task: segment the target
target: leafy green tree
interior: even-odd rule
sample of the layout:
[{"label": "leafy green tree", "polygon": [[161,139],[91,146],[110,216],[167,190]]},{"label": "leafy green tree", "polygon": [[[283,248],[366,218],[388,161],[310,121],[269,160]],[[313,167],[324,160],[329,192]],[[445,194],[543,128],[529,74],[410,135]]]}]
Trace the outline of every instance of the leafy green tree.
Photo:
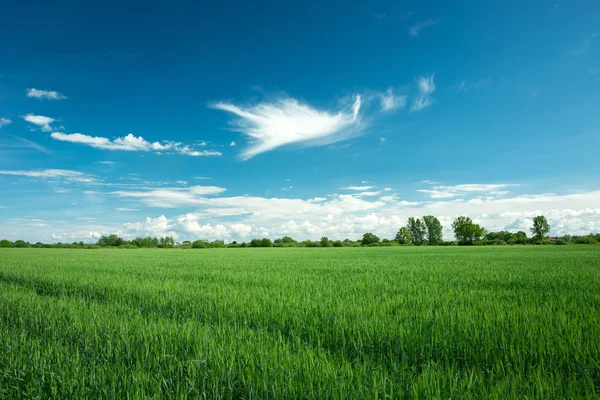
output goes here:
[{"label": "leafy green tree", "polygon": [[123,244],[124,240],[116,235],[117,234],[112,234],[108,236],[101,236],[97,243],[98,245],[106,247],[117,247]]},{"label": "leafy green tree", "polygon": [[271,239],[267,238],[264,238],[260,240],[260,247],[273,247],[273,243],[272,243]]},{"label": "leafy green tree", "polygon": [[14,242],[13,247],[22,248],[27,248],[31,247],[30,243],[27,242],[22,240],[18,240]]},{"label": "leafy green tree", "polygon": [[175,242],[173,238],[174,237],[168,236],[166,237],[161,237],[159,240],[159,247],[164,248],[171,248],[175,246]]},{"label": "leafy green tree", "polygon": [[412,242],[416,245],[420,245],[424,243],[427,231],[427,229],[425,225],[419,218],[415,219],[414,217],[410,217],[407,222],[407,228],[412,238]]},{"label": "leafy green tree", "polygon": [[427,241],[429,245],[435,245],[442,241],[443,237],[442,226],[439,220],[435,217],[431,215],[423,216],[423,223],[426,228],[426,235]]},{"label": "leafy green tree", "polygon": [[4,248],[11,247],[13,246],[13,242],[9,240],[3,239],[5,240],[0,240],[0,247]]},{"label": "leafy green tree", "polygon": [[534,217],[533,222],[533,226],[530,230],[534,237],[539,241],[545,238],[547,234],[550,230],[550,226],[546,219],[543,215]]},{"label": "leafy green tree", "polygon": [[406,244],[412,241],[412,237],[407,227],[401,227],[397,233],[395,239],[400,244]]},{"label": "leafy green tree", "polygon": [[471,245],[476,242],[482,239],[486,234],[485,229],[474,223],[472,221],[469,217],[461,216],[453,220],[452,226],[457,240],[462,244],[466,244]]},{"label": "leafy green tree", "polygon": [[322,247],[332,247],[333,245],[331,241],[326,237],[322,237],[320,240],[320,243]]},{"label": "leafy green tree", "polygon": [[379,237],[372,233],[369,232],[364,234],[362,240],[361,239],[361,244],[367,246],[369,245],[373,245],[379,243],[380,239]]}]

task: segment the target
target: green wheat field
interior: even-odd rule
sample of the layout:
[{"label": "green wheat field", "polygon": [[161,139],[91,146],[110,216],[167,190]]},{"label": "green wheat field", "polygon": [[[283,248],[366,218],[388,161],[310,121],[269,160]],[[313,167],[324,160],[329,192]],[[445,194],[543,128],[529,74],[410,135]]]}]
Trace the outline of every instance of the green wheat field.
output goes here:
[{"label": "green wheat field", "polygon": [[424,247],[289,249],[140,250],[0,249],[0,398],[110,399],[115,398],[239,398],[274,399],[334,398],[370,399],[385,398],[423,399],[592,398],[600,397],[600,246],[513,246],[509,247]]}]

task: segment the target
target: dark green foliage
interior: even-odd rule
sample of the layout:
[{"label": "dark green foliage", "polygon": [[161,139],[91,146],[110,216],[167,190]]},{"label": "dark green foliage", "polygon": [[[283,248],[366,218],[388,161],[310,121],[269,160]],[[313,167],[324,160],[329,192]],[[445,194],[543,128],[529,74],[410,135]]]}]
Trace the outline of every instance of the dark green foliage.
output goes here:
[{"label": "dark green foliage", "polygon": [[97,243],[99,246],[106,247],[117,247],[123,244],[124,240],[116,235],[117,234],[112,234],[108,236],[101,236]]},{"label": "dark green foliage", "polygon": [[369,232],[364,234],[362,238],[361,243],[363,246],[371,246],[375,245],[379,243],[380,239],[379,237],[372,233]]},{"label": "dark green foliage", "polygon": [[453,229],[456,237],[460,244],[466,245],[481,244],[481,240],[486,234],[485,229],[474,223],[472,221],[469,217],[459,216],[461,217],[456,218],[452,224]]},{"label": "dark green foliage", "polygon": [[577,244],[598,244],[599,242],[592,236],[583,236],[575,238],[575,242]]},{"label": "dark green foliage", "polygon": [[425,225],[419,218],[415,219],[414,217],[410,217],[407,222],[407,228],[412,239],[412,243],[416,245],[420,245],[424,243],[426,239],[427,229]]},{"label": "dark green foliage", "polygon": [[395,239],[399,244],[404,245],[408,243],[412,242],[412,237],[407,227],[401,227],[397,233]]},{"label": "dark green foliage", "polygon": [[439,220],[433,216],[429,215],[423,217],[423,223],[426,229],[426,237],[428,245],[435,245],[443,240],[442,226]]},{"label": "dark green foliage", "polygon": [[530,229],[535,238],[539,241],[545,238],[547,234],[550,230],[550,226],[544,216],[540,215],[533,218],[533,227]]}]

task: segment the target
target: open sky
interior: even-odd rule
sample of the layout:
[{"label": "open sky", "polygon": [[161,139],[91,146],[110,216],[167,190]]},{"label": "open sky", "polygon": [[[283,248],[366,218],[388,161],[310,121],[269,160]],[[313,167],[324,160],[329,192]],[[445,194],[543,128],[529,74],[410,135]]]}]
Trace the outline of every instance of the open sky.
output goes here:
[{"label": "open sky", "polygon": [[25,0],[3,4],[0,19],[0,238],[50,242],[95,241],[101,234],[118,233],[124,237],[173,235],[176,239],[243,240],[259,237],[358,239],[367,230],[390,239],[409,216],[436,215],[444,226],[445,239],[451,239],[451,219],[466,214],[490,230],[528,231],[534,215],[545,213],[552,227],[551,234],[585,234],[600,231],[600,4],[596,1],[409,1],[229,1],[211,2],[174,1],[33,2]]}]

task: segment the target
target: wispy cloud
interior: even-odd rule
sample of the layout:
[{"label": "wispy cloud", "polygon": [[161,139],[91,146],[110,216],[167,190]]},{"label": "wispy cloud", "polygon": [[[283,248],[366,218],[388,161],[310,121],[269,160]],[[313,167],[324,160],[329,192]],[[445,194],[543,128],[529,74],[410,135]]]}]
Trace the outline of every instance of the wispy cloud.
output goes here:
[{"label": "wispy cloud", "polygon": [[42,170],[0,170],[0,175],[21,176],[23,177],[36,178],[47,180],[52,180],[56,181],[58,180],[75,183],[93,183],[97,179],[90,175],[78,171],[59,169],[44,169]]},{"label": "wispy cloud", "polygon": [[384,11],[383,13],[375,14],[372,15],[373,18],[380,20],[384,20],[388,18],[387,14]]},{"label": "wispy cloud", "polygon": [[0,128],[4,126],[8,125],[12,123],[12,120],[5,118],[0,118]]},{"label": "wispy cloud", "polygon": [[21,137],[15,136],[14,136],[21,144],[21,146],[19,147],[35,149],[36,150],[46,154],[51,155],[54,153],[52,152],[43,146],[37,143],[27,139]]},{"label": "wispy cloud", "polygon": [[477,81],[471,82],[467,82],[466,80],[462,80],[458,87],[458,91],[461,92],[467,92],[471,90],[474,90],[486,88],[491,84],[491,80],[492,79],[489,78],[485,79],[481,79]]},{"label": "wispy cloud", "polygon": [[67,98],[67,97],[56,91],[50,91],[40,90],[33,88],[29,88],[26,92],[28,97],[33,98],[51,100],[62,100]]},{"label": "wispy cloud", "polygon": [[45,132],[50,132],[53,128],[49,125],[55,121],[55,119],[50,117],[38,115],[30,114],[28,114],[22,117],[24,120],[41,128],[41,130]]},{"label": "wispy cloud", "polygon": [[348,187],[340,188],[343,190],[364,191],[374,188],[373,187],[375,186],[348,186]]},{"label": "wispy cloud", "polygon": [[425,21],[419,22],[409,28],[409,32],[410,36],[417,37],[418,37],[423,29],[426,28],[436,25],[440,22],[442,21],[438,20],[427,20]]},{"label": "wispy cloud", "polygon": [[[500,190],[513,186],[519,186],[515,184],[459,184],[461,185],[447,186],[435,186],[431,189],[420,189],[416,191],[427,194],[432,198],[436,199],[451,198],[457,197],[466,194],[485,194],[491,196],[503,196],[510,192],[506,190]],[[433,183],[428,181],[423,181],[423,183]]]},{"label": "wispy cloud", "polygon": [[110,194],[121,197],[139,199],[148,205],[156,207],[171,208],[204,204],[204,196],[219,194],[227,190],[225,188],[214,186],[193,186],[184,188],[178,187],[152,189],[150,190],[128,191],[115,191]]},{"label": "wispy cloud", "polygon": [[94,163],[98,164],[107,165],[112,165],[110,166],[117,164],[113,161],[98,161]]},{"label": "wispy cloud", "polygon": [[213,178],[209,177],[199,176],[195,176],[194,179],[203,180],[210,180]]},{"label": "wispy cloud", "polygon": [[381,111],[389,111],[402,108],[406,105],[407,100],[407,96],[397,96],[393,94],[393,90],[390,86],[386,92],[381,94]]},{"label": "wispy cloud", "polygon": [[251,140],[250,146],[241,153],[242,160],[247,160],[259,154],[287,145],[297,143],[308,145],[323,145],[346,139],[356,133],[359,123],[358,113],[361,107],[361,95],[355,95],[353,105],[347,110],[335,112],[319,110],[307,104],[303,104],[292,98],[288,98],[273,102],[259,104],[245,108],[226,102],[219,102],[211,105],[211,107],[231,113],[237,117],[232,123],[236,130],[248,136]]},{"label": "wispy cloud", "polygon": [[415,98],[411,107],[411,111],[418,111],[423,109],[431,105],[433,101],[430,96],[435,90],[434,77],[434,73],[429,77],[421,77],[417,80],[417,84],[419,92],[416,98]]},{"label": "wispy cloud", "polygon": [[95,137],[79,133],[67,134],[59,132],[55,132],[50,135],[55,140],[85,145],[104,150],[123,151],[139,151],[160,153],[165,152],[171,152],[191,156],[222,156],[221,152],[210,150],[197,151],[188,145],[184,145],[178,142],[165,141],[161,142],[148,142],[142,136],[137,137],[130,133],[124,137],[120,137],[113,140],[103,137]]}]

